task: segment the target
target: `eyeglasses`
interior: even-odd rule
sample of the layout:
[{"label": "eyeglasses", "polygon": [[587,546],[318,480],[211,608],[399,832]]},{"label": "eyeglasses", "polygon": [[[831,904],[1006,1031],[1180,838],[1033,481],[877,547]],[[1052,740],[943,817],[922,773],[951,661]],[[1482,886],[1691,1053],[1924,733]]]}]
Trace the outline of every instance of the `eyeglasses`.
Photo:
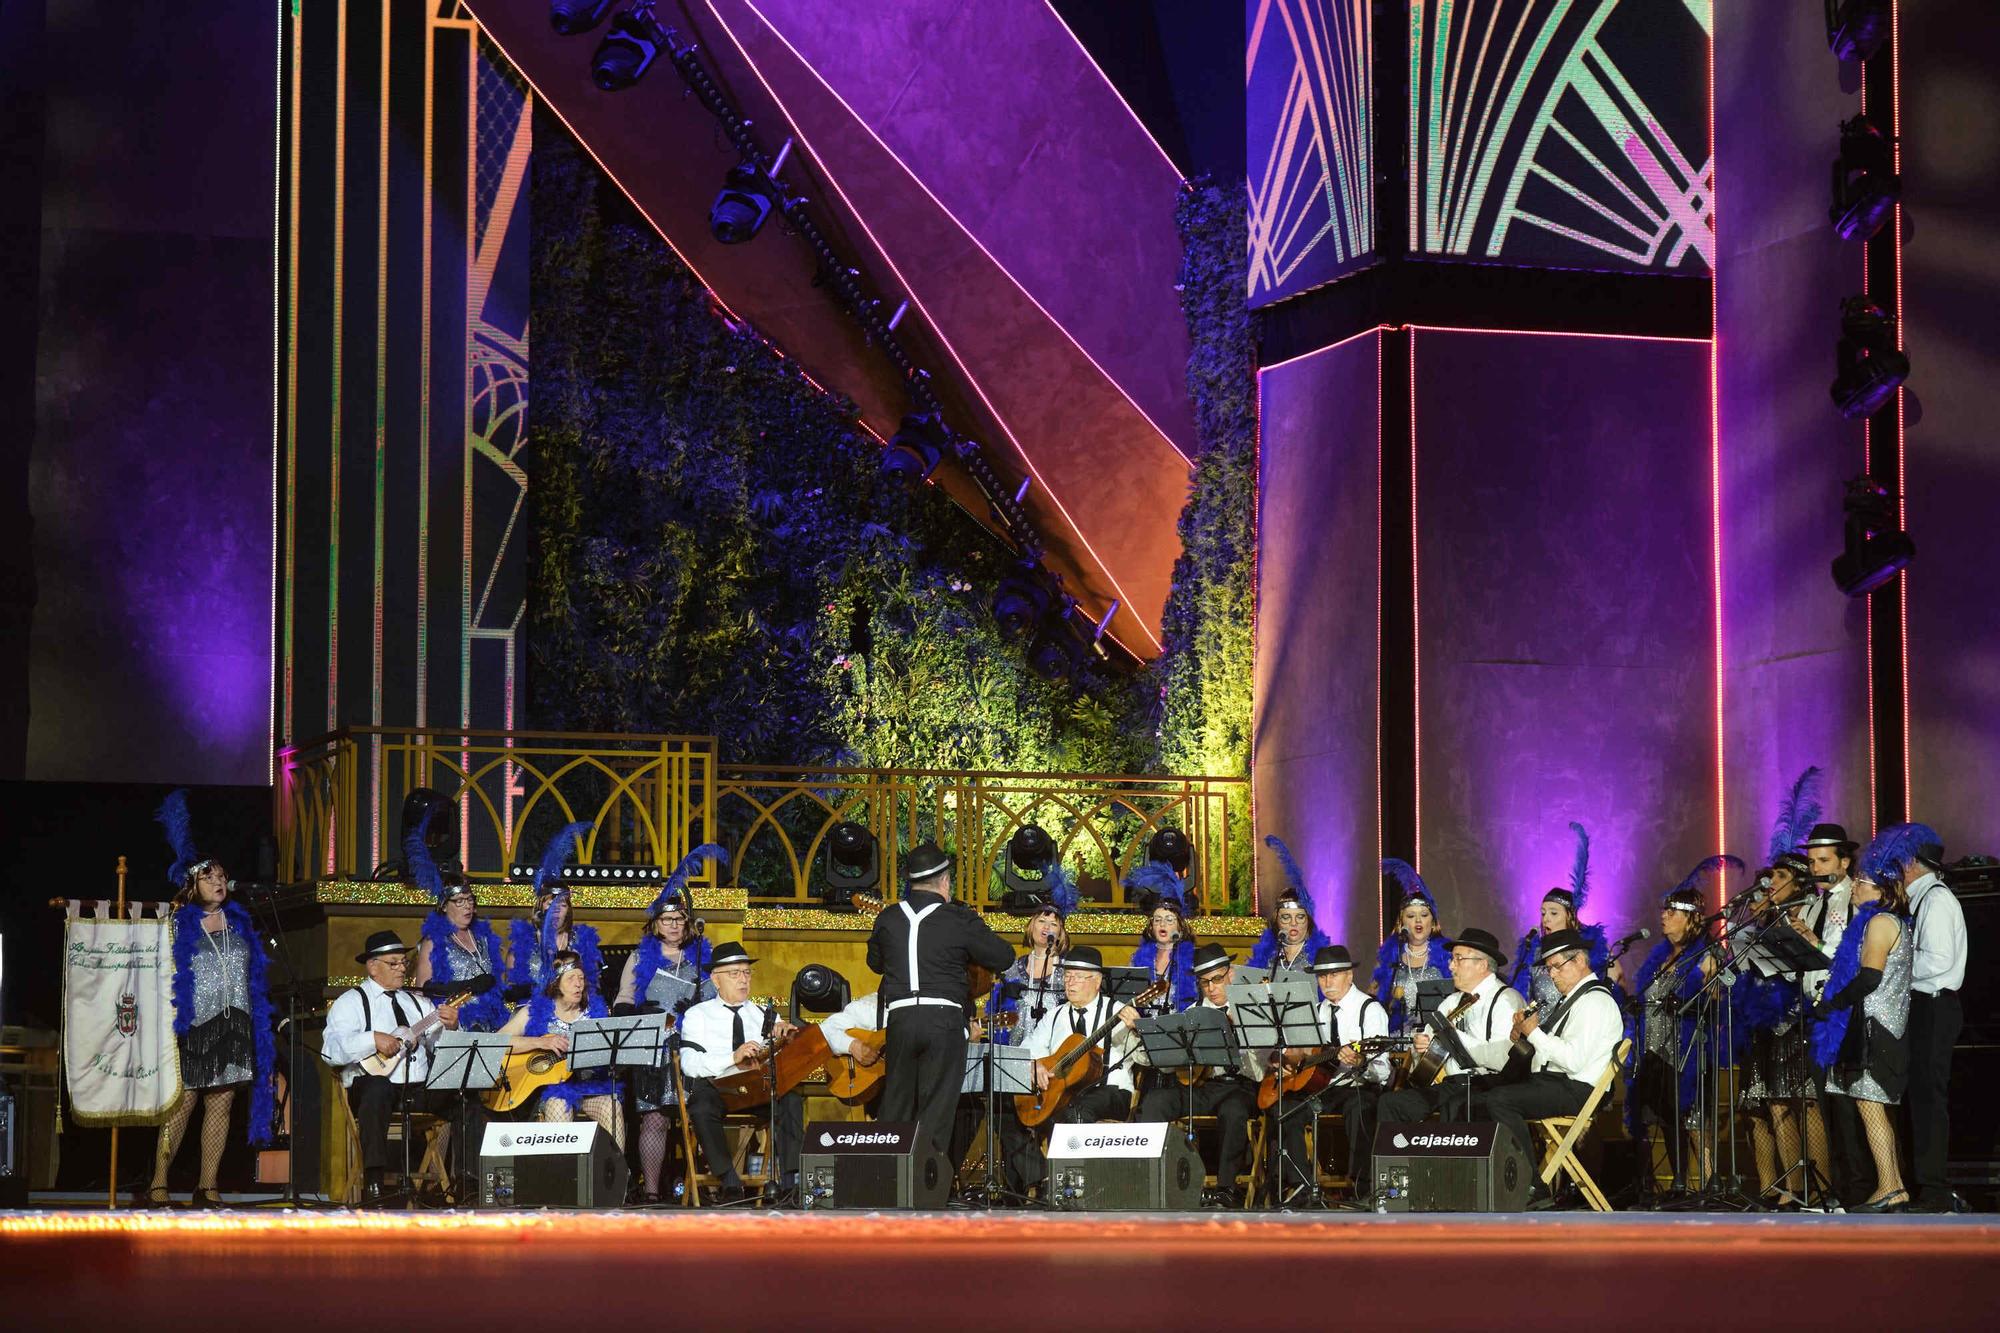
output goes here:
[{"label": "eyeglasses", "polygon": [[375,960],[382,965],[398,971],[406,970],[408,966],[408,959],[402,956],[392,956]]}]

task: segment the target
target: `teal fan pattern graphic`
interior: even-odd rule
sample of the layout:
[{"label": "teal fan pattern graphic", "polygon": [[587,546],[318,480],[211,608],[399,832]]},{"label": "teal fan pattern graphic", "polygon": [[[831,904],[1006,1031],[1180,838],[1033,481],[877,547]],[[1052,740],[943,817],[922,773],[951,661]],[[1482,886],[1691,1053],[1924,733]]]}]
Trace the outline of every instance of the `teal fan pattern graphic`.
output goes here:
[{"label": "teal fan pattern graphic", "polygon": [[1411,0],[1409,7],[1410,245],[1414,253],[1508,263],[1607,269],[1708,270],[1713,262],[1713,160],[1706,115],[1712,0]]}]

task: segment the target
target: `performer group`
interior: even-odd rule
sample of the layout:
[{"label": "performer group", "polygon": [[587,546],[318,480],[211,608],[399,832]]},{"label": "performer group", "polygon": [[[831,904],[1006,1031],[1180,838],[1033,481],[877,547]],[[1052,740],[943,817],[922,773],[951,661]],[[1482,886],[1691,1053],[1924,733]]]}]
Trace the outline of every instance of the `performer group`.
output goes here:
[{"label": "performer group", "polygon": [[[495,1111],[485,1098],[425,1086],[438,1034],[455,1029],[500,1033],[512,1055],[565,1062],[575,1025],[610,1015],[664,1013],[673,1036],[657,1069],[557,1073],[514,1115],[590,1120],[623,1149],[628,1105],[639,1129],[632,1203],[670,1203],[704,1172],[707,1203],[796,1202],[804,1103],[773,1071],[777,1051],[806,1035],[825,1044],[821,1066],[879,1121],[915,1124],[920,1141],[961,1169],[982,1137],[995,1144],[984,1196],[990,1204],[1044,1204],[1051,1124],[1129,1120],[1199,1125],[1210,1207],[1372,1206],[1375,1127],[1432,1120],[1494,1123],[1532,1163],[1543,1157],[1536,1122],[1576,1116],[1620,1082],[1635,1157],[1627,1202],[1644,1207],[1728,1186],[1736,1125],[1746,1122],[1756,1204],[1854,1212],[1949,1211],[1963,1206],[1945,1179],[1947,1101],[1968,949],[1963,910],[1943,878],[1943,840],[1923,823],[1885,827],[1864,848],[1819,814],[1814,769],[1792,788],[1751,889],[1718,902],[1733,856],[1707,859],[1661,896],[1657,916],[1614,943],[1589,917],[1589,834],[1578,824],[1569,881],[1547,890],[1523,934],[1447,924],[1429,885],[1405,862],[1382,863],[1398,893],[1389,933],[1372,955],[1322,932],[1304,873],[1280,839],[1269,838],[1286,880],[1247,959],[1195,935],[1185,836],[1162,829],[1125,881],[1143,928],[1123,965],[1067,937],[1078,891],[1060,863],[1050,866],[1016,948],[954,894],[950,856],[929,842],[904,852],[902,893],[874,918],[865,961],[880,983],[807,1031],[752,997],[756,960],[740,943],[709,944],[687,884],[720,847],[699,847],[668,877],[622,970],[607,978],[596,929],[574,920],[563,870],[589,825],[568,825],[552,840],[534,877],[535,909],[501,941],[463,875],[436,863],[428,820],[405,839],[406,874],[435,900],[415,946],[381,930],[356,957],[366,977],[331,1001],[320,1055],[336,1072],[358,1140],[363,1204],[386,1199],[392,1123],[407,1110],[435,1115],[441,1147],[460,1167]],[[201,1117],[198,1206],[211,1206],[237,1091],[247,1090],[251,1142],[272,1135],[274,1043],[262,944],[221,866],[196,854],[183,793],[160,811],[174,850],[174,1006],[184,1092],[163,1125],[146,1203],[169,1206],[168,1171],[197,1108]],[[1148,1036],[1173,1014],[1218,1010],[1232,1062],[1162,1061]],[[961,1093],[978,1041],[1026,1050],[1028,1091],[1017,1097]],[[1290,975],[1313,1000],[1280,1044],[1247,1017],[1245,995]],[[747,1184],[727,1132],[748,1076],[769,1142],[761,1186]],[[1320,1191],[1333,1134],[1344,1146],[1346,1191],[1337,1199]],[[1563,1204],[1561,1177],[1554,1198],[1538,1180],[1531,1207]]]}]

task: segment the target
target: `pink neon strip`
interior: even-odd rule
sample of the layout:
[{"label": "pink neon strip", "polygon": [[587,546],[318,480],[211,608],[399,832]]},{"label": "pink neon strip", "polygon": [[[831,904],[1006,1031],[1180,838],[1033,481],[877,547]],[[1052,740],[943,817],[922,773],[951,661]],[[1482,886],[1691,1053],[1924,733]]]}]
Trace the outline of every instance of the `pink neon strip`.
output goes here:
[{"label": "pink neon strip", "polygon": [[1409,330],[1408,376],[1410,461],[1410,564],[1411,574],[1413,730],[1413,785],[1414,807],[1412,865],[1420,871],[1422,844],[1421,723],[1421,606],[1419,580],[1418,475],[1416,406],[1417,402],[1416,329]]},{"label": "pink neon strip", "polygon": [[[1711,335],[1709,339],[1710,451],[1712,566],[1712,592],[1714,612],[1714,707],[1716,842],[1717,854],[1727,851],[1724,695],[1726,666],[1723,627],[1722,489],[1720,459],[1718,277],[1719,242],[1711,240],[1711,313]],[[1719,238],[1719,207],[1715,187],[1719,183],[1715,131],[1715,65],[1712,41],[1708,66],[1708,130],[1711,166],[1709,221]],[[1720,898],[1727,902],[1728,885],[1726,876],[1718,876]]]},{"label": "pink neon strip", "polygon": [[1555,337],[1692,344],[1709,344],[1711,339],[1679,336],[1615,333],[1459,326],[1436,326],[1420,324],[1406,325],[1413,330],[1541,337]]},{"label": "pink neon strip", "polygon": [[[1014,275],[1009,268],[998,260],[975,233],[947,207],[907,163],[875,132],[873,128],[790,42],[752,0],[739,0],[793,56],[806,71],[837,101],[853,120],[967,238],[1076,349],[1133,408],[1187,466],[1192,467],[1193,461],[1125,389],[1122,385]],[[705,0],[706,6],[724,28],[773,98],[782,107],[782,103],[723,19],[712,0]],[[786,112],[795,133],[803,140],[797,120]],[[859,221],[860,215],[850,202],[849,207]],[[824,159],[815,154],[824,169]],[[1179,179],[1178,169],[1174,169],[1175,178]]]},{"label": "pink neon strip", "polygon": [[[924,320],[1015,449],[1022,461],[1088,552],[1129,609],[1134,604],[1107,563],[1097,552],[1062,502],[1056,490],[1049,485],[998,409],[987,396],[977,377],[960,356],[938,322],[930,316],[921,298],[867,223],[862,213],[853,203],[827,165],[824,157],[813,148],[810,141],[800,129],[798,120],[762,73],[711,0],[705,0],[706,6],[731,41],[779,111],[790,123],[793,134],[804,152],[811,156],[815,165],[869,240],[870,244],[888,267]],[[1132,619],[1157,652],[1164,647],[1141,616],[1135,611]],[[773,29],[774,33],[782,43],[784,38]],[[796,58],[798,53],[785,42]],[[1114,641],[1124,644],[1113,634]]]},{"label": "pink neon strip", "polygon": [[[1384,854],[1383,818],[1384,814],[1382,761],[1382,710],[1380,703],[1383,676],[1384,642],[1382,632],[1382,580],[1379,567],[1376,581],[1376,614],[1374,623],[1377,665],[1375,723],[1375,752],[1376,856],[1376,911],[1379,918],[1382,914],[1380,862]],[[1377,522],[1377,540],[1374,547],[1379,562],[1383,548],[1384,508],[1383,424],[1383,361],[1384,327],[1376,328],[1377,373],[1374,384],[1377,390],[1376,512]]]},{"label": "pink neon strip", "polygon": [[1285,360],[1260,367],[1258,374],[1263,374],[1289,366],[1343,346],[1360,338],[1382,332],[1390,326],[1378,324],[1361,330],[1340,340],[1291,357]]},{"label": "pink neon strip", "polygon": [[1126,111],[1147,142],[1151,144],[1178,179],[1185,179],[1181,171],[1119,91],[1116,86],[1051,3],[1045,0],[1051,15],[1063,31],[1072,38],[1079,52],[1103,80],[1107,89]]},{"label": "pink neon strip", "polygon": [[[1908,628],[1909,576],[1907,565],[1900,575],[1898,592],[1899,638],[1897,656],[1901,687],[1903,799],[1899,822],[1909,822],[1913,803],[1910,752],[1910,637]],[[1900,142],[1902,127],[1900,108],[1900,28],[1901,0],[1890,0],[1891,36],[1890,40],[1892,116],[1895,128],[1891,136],[1893,170],[1900,174]],[[1899,351],[1904,345],[1905,307],[1904,303],[1902,214],[1899,200],[1892,210],[1891,248],[1894,274],[1895,324]],[[1898,434],[1898,525],[1907,532],[1907,462],[1910,447],[1905,420],[1905,389],[1899,385],[1895,399]]]}]

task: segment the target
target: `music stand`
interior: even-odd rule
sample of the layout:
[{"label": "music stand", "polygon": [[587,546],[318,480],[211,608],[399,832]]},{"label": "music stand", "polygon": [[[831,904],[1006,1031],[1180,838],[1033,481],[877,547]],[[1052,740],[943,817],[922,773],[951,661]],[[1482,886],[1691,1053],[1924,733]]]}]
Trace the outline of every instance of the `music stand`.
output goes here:
[{"label": "music stand", "polygon": [[[1810,1009],[1808,983],[1812,976],[1829,970],[1829,960],[1781,915],[1760,931],[1740,956],[1749,970],[1766,979],[1791,983],[1799,993],[1801,1012],[1789,1038],[1798,1057],[1809,1058],[1809,1052],[1802,1049],[1809,1038],[1809,1025],[1804,1011]],[[1804,1072],[1791,1099],[1793,1119],[1797,1127],[1798,1159],[1786,1167],[1773,1186],[1782,1191],[1795,1172],[1800,1176],[1799,1200],[1801,1208],[1812,1208],[1812,1192],[1816,1184],[1823,1200],[1831,1191],[1830,1183],[1821,1176],[1810,1157],[1805,1086],[1812,1076]]]},{"label": "music stand", "polygon": [[[1140,1020],[1135,1029],[1151,1065],[1158,1070],[1189,1069],[1205,1066],[1239,1067],[1240,1047],[1224,1010],[1198,1005],[1178,1013]],[[1187,1109],[1185,1137],[1191,1151],[1196,1145],[1194,1126],[1194,1079],[1186,1080]]]},{"label": "music stand", "polygon": [[1270,980],[1274,973],[1275,968],[1246,965],[1233,966],[1231,973],[1231,982],[1254,983],[1262,983]]},{"label": "music stand", "polygon": [[[1273,1050],[1270,1072],[1280,1074],[1284,1049],[1318,1047],[1324,1043],[1313,1010],[1319,992],[1316,983],[1303,973],[1274,970],[1266,982],[1232,980],[1227,987],[1227,1001],[1236,1025],[1242,1032],[1242,1045],[1251,1050]],[[1277,1077],[1276,1123],[1279,1127],[1277,1196],[1283,1204],[1287,1167],[1312,1187],[1316,1182],[1316,1171],[1311,1179],[1290,1160],[1284,1141],[1284,1077]]]},{"label": "music stand", "polygon": [[1128,1005],[1155,981],[1152,969],[1145,967],[1105,967],[1102,971],[1101,994],[1109,998],[1114,1005]]},{"label": "music stand", "polygon": [[665,1013],[642,1014],[580,1020],[571,1026],[569,1060],[572,1071],[578,1073],[602,1068],[611,1070],[614,1078],[618,1069],[653,1069],[658,1067],[661,1048],[665,1039]]},{"label": "music stand", "polygon": [[996,1198],[1002,1196],[1018,1202],[1028,1202],[1028,1195],[1007,1188],[998,1155],[997,1119],[1001,1104],[998,1099],[1002,1095],[1031,1095],[1035,1092],[1032,1070],[1034,1061],[1026,1049],[989,1040],[968,1048],[960,1095],[984,1095],[986,1115],[986,1179],[981,1188],[981,1200],[990,1210]]},{"label": "music stand", "polygon": [[1448,979],[1423,980],[1417,983],[1417,990],[1411,1009],[1413,1019],[1419,1026],[1441,1008],[1456,992],[1456,986]]},{"label": "music stand", "polygon": [[[465,1176],[465,1160],[469,1151],[469,1093],[486,1091],[499,1085],[505,1061],[511,1047],[511,1037],[470,1031],[448,1030],[441,1034],[433,1050],[425,1082],[426,1089],[448,1091],[458,1095],[458,1150],[461,1169],[454,1175]],[[404,1188],[409,1189],[407,1174],[408,1128],[405,1124],[406,1166]],[[477,1194],[476,1164],[472,1173]]]}]

